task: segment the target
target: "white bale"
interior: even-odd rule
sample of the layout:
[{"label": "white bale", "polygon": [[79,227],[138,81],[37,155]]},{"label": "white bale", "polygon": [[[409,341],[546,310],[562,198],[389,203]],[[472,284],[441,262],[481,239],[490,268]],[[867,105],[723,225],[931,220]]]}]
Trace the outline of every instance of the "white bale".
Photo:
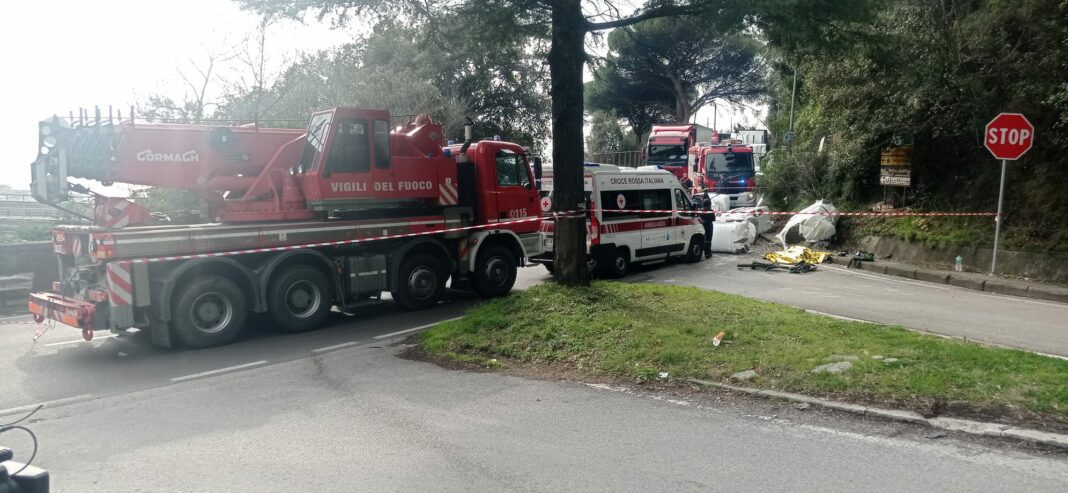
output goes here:
[{"label": "white bale", "polygon": [[828,215],[806,214],[804,213],[837,213],[838,211],[831,203],[821,200],[801,210],[799,214],[792,216],[777,237],[784,247],[802,242],[811,243],[828,240],[836,233],[835,225],[838,215]]},{"label": "white bale", "polygon": [[753,242],[756,235],[755,230],[755,226],[747,221],[734,221],[728,222],[716,221],[713,225],[713,231],[710,248],[712,252],[725,253],[738,253],[747,251],[749,247]]}]

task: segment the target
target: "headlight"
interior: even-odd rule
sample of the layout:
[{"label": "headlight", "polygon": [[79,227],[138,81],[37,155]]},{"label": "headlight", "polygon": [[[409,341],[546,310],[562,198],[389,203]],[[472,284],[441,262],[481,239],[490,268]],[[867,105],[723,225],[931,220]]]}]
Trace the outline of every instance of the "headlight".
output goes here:
[{"label": "headlight", "polygon": [[52,129],[50,125],[45,124],[40,126],[40,131],[41,135],[45,136],[49,136],[53,133]]},{"label": "headlight", "polygon": [[[48,147],[54,147],[58,142],[55,136],[50,135],[46,135],[42,140],[43,144]],[[43,128],[47,128],[49,127],[45,127]]]}]

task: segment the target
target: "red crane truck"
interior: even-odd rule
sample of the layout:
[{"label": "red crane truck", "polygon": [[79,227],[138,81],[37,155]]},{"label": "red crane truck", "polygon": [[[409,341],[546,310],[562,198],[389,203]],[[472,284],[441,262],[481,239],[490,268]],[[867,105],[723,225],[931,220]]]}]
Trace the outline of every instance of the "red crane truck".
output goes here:
[{"label": "red crane truck", "polygon": [[385,291],[406,310],[430,307],[442,300],[449,277],[454,288],[472,288],[481,296],[499,296],[511,291],[518,266],[539,249],[539,201],[526,151],[518,144],[489,140],[472,142],[469,129],[463,146],[443,147],[443,128],[426,120],[391,130],[389,113],[381,110],[337,108],[314,113],[307,129],[137,123],[109,118],[50,119],[39,123],[40,154],[32,166],[35,199],[53,205],[68,201],[71,191],[89,191],[69,179],[175,188],[196,192],[209,206],[211,223],[188,225],[145,225],[152,217],[126,199],[97,196],[94,225],[57,226],[53,235],[62,280],[49,292],[32,292],[28,306],[38,322],[51,319],[81,330],[87,340],[96,331],[147,331],[156,345],[198,348],[227,344],[240,334],[250,313],[264,313],[283,332],[301,332],[322,326],[332,306],[349,313],[381,299]]}]

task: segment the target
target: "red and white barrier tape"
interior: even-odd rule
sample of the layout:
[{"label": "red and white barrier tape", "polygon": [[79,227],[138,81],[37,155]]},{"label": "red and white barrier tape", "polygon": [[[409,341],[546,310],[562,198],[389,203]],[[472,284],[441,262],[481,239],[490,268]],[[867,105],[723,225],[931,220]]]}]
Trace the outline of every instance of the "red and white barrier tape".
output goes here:
[{"label": "red and white barrier tape", "polygon": [[505,226],[530,222],[540,221],[545,218],[538,216],[530,217],[485,224],[466,226],[425,231],[414,233],[404,233],[345,240],[340,240],[271,247],[248,249],[220,252],[174,256],[133,259],[129,262],[138,263],[150,263],[179,260],[186,260],[260,253],[280,252],[306,248],[312,248],[351,245],[362,243],[392,239],[407,238],[428,235],[480,229],[495,229]]},{"label": "red and white barrier tape", "polygon": [[[701,210],[691,211],[659,210],[629,209],[590,209],[590,211],[597,211],[617,213],[657,213],[666,214],[680,212],[703,214],[734,214],[757,215],[808,215],[831,216],[860,216],[883,217],[905,217],[909,216],[928,217],[947,217],[970,216],[992,217],[998,214],[994,212],[809,212],[787,211],[762,211],[750,210],[738,213],[737,209],[733,210],[720,211],[716,210],[708,211]],[[576,211],[554,213],[559,215],[572,214]]]},{"label": "red and white barrier tape", "polygon": [[[494,229],[517,224],[540,221],[547,217],[535,216],[485,224],[440,229],[413,233],[403,233],[345,240],[237,250],[220,252],[135,259],[128,260],[134,263],[148,263],[241,255],[248,254],[279,252],[300,249],[352,245],[369,242],[482,229]],[[807,212],[751,211],[744,214],[763,215],[810,215],[833,216],[871,216],[894,217],[914,216],[933,217],[974,216],[996,216],[995,212],[975,212],[965,213],[943,212],[922,213],[918,212],[892,212],[888,213],[870,212]],[[678,212],[674,210],[601,209],[602,212],[627,213],[657,213],[668,214]],[[569,211],[553,212],[551,217],[583,217],[587,211],[571,210]],[[698,214],[724,214],[732,211],[685,211]]]}]

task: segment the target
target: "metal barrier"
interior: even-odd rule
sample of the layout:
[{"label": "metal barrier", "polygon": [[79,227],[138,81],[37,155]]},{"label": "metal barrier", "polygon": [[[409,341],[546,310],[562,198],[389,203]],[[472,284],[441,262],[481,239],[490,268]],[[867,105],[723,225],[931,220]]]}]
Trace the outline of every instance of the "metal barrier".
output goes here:
[{"label": "metal barrier", "polygon": [[33,285],[33,273],[28,273],[11,276],[0,277],[0,312],[25,311],[28,297]]},{"label": "metal barrier", "polygon": [[622,151],[624,152],[601,153],[590,154],[591,161],[603,164],[610,164],[625,167],[630,167],[634,168],[642,165],[641,155],[640,151]]}]

